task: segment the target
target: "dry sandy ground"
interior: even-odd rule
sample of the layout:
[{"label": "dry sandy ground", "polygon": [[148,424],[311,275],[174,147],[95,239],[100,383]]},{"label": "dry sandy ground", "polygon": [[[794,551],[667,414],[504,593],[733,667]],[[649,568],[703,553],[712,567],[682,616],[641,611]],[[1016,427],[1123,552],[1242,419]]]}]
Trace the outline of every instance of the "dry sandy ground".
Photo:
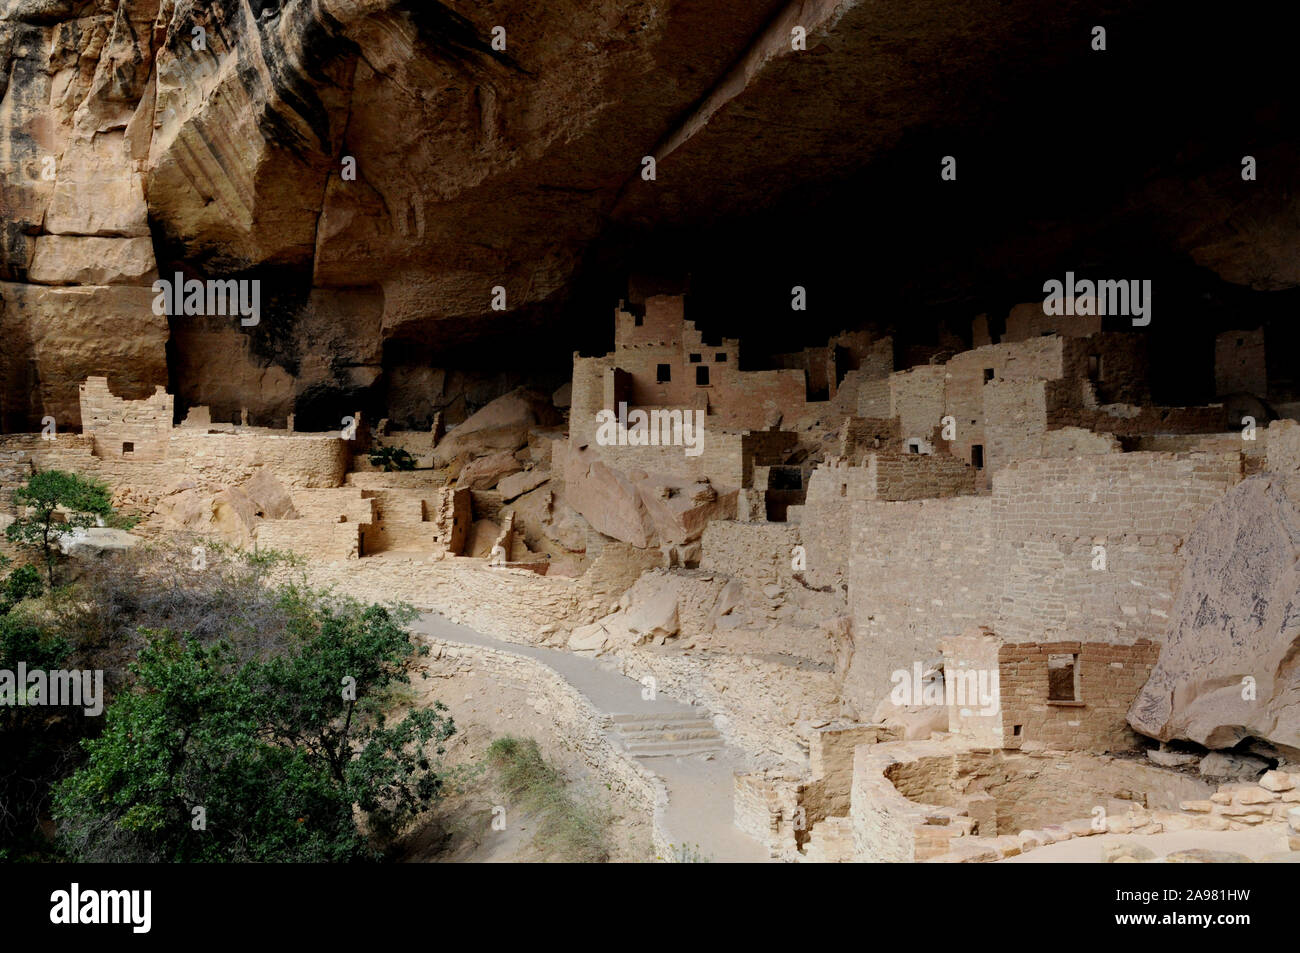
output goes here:
[{"label": "dry sandy ground", "polygon": [[1073,839],[1038,848],[1028,853],[1005,859],[1000,863],[1102,863],[1104,846],[1118,843],[1137,844],[1149,849],[1159,858],[1176,851],[1198,849],[1232,852],[1243,855],[1257,862],[1271,854],[1288,852],[1285,825],[1269,825],[1268,827],[1241,831],[1180,831],[1146,835],[1130,835],[1108,834]]},{"label": "dry sandy ground", "polygon": [[[653,860],[650,820],[642,811],[589,777],[586,765],[555,731],[553,722],[537,714],[524,690],[476,674],[451,674],[456,663],[429,661],[429,680],[413,674],[411,686],[416,706],[430,706],[435,699],[447,706],[458,731],[449,741],[445,761],[449,766],[471,770],[483,761],[487,747],[494,738],[507,735],[536,740],[545,759],[562,772],[576,795],[596,798],[616,815],[611,838],[614,862]],[[409,862],[533,862],[546,860],[533,846],[537,819],[512,806],[496,787],[490,771],[471,775],[443,800],[433,812],[433,820],[408,837],[401,860]],[[506,830],[492,830],[492,808],[498,804],[506,807]]]}]

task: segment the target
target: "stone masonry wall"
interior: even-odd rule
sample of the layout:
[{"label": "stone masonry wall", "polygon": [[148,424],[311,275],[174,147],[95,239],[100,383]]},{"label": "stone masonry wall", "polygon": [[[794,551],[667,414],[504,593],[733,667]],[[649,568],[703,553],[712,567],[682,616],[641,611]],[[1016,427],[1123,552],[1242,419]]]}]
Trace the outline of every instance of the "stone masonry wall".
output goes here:
[{"label": "stone masonry wall", "polygon": [[112,395],[105,377],[89,377],[79,387],[79,399],[83,433],[92,436],[95,455],[102,457],[123,457],[135,462],[158,462],[165,457],[173,420],[174,404],[172,396],[160,385],[153,396],[143,400],[125,400]]},{"label": "stone masonry wall", "polygon": [[990,620],[997,578],[990,570],[993,541],[991,531],[992,500],[979,497],[955,497],[950,499],[909,502],[866,502],[853,504],[851,549],[848,578],[850,611],[853,617],[854,652],[844,686],[845,699],[860,720],[869,721],[878,702],[888,694],[890,673],[939,656],[939,640]]},{"label": "stone masonry wall", "polygon": [[1215,375],[1216,395],[1222,397],[1241,392],[1250,393],[1262,398],[1268,395],[1265,331],[1262,327],[1252,330],[1227,331],[1217,335],[1215,343]]},{"label": "stone masonry wall", "polygon": [[[1183,565],[1179,550],[1187,534],[1211,504],[1242,478],[1240,454],[1193,454],[1132,453],[1021,461],[996,473],[990,518],[999,595],[995,632],[1007,641],[1051,641],[1057,638],[1130,643],[1142,639],[1162,640]],[[1105,570],[1093,569],[1096,545],[1105,547]]]},{"label": "stone masonry wall", "polygon": [[227,485],[240,484],[249,478],[257,467],[268,467],[279,481],[290,487],[337,487],[342,485],[350,463],[350,444],[337,436],[300,434],[207,433],[178,427],[170,433],[167,459],[175,462],[177,470],[206,483]]},{"label": "stone masonry wall", "polygon": [[260,523],[257,533],[258,548],[292,552],[311,559],[346,560],[358,558],[362,547],[361,536],[367,525],[353,522],[331,522],[303,519],[290,520],[271,520]]},{"label": "stone masonry wall", "polygon": [[[1126,722],[1128,709],[1149,677],[1159,655],[1159,644],[1142,640],[1132,645],[1070,642],[1003,644],[997,653],[1000,672],[1002,738],[1000,748],[1018,748],[1030,741],[1060,748],[1101,752],[1133,749],[1138,738]],[[1078,701],[1054,701],[1049,698],[1048,656],[1075,654]]]}]

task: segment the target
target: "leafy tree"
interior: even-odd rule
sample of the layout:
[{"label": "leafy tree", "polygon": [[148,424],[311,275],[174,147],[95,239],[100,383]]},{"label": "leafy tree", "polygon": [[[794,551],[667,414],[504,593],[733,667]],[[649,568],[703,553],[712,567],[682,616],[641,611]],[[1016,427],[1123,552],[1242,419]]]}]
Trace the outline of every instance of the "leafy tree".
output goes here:
[{"label": "leafy tree", "polygon": [[[438,759],[455,728],[442,705],[414,711],[391,725],[382,714],[395,689],[409,680],[404,667],[414,650],[404,625],[410,612],[350,603],[328,605],[289,589],[281,600],[288,650],[268,658],[244,658],[227,639],[205,644],[157,630],[132,667],[136,690],[119,695],[105,712],[103,734],[86,743],[87,764],[58,788],[55,811],[69,856],[77,860],[220,861],[342,861],[378,858],[380,846],[441,792],[443,779]],[[202,808],[206,829],[200,829],[194,808]]]},{"label": "leafy tree", "polygon": [[[55,470],[46,470],[34,474],[25,485],[16,489],[13,498],[22,515],[6,529],[7,539],[18,544],[40,549],[46,564],[49,584],[54,585],[54,548],[60,540],[72,536],[76,529],[95,525],[98,519],[110,520],[114,516],[109,488],[101,482],[86,479],[76,474]],[[66,513],[66,521],[60,521],[55,517],[61,512]]]},{"label": "leafy tree", "polygon": [[[79,753],[78,740],[88,728],[80,713],[52,717],[50,708],[0,705],[0,861],[41,854],[50,847],[41,830],[41,823],[48,813],[51,785],[67,772]],[[72,650],[67,640],[12,612],[9,604],[0,616],[0,670],[15,672],[22,661],[29,670],[53,670],[62,667]],[[24,571],[18,569],[4,581],[4,590],[23,589],[25,584],[14,585],[14,578]],[[33,571],[39,589],[39,573]]]},{"label": "leafy tree", "polygon": [[370,450],[369,457],[371,464],[375,466],[382,466],[386,472],[411,470],[415,469],[416,460],[405,448],[390,446],[375,446]]},{"label": "leafy tree", "polygon": [[11,571],[0,586],[0,613],[6,614],[18,603],[26,599],[38,597],[43,592],[44,588],[39,571],[35,566],[27,565]]}]

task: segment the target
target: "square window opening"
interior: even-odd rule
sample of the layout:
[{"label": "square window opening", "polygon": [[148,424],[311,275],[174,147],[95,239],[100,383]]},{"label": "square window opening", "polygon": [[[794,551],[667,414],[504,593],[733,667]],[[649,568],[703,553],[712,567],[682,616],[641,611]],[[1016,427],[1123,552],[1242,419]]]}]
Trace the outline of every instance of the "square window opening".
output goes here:
[{"label": "square window opening", "polygon": [[715,355],[715,363],[725,363],[727,360],[727,354],[724,352],[717,352]]},{"label": "square window opening", "polygon": [[987,382],[994,380],[995,370],[992,368],[985,368],[983,371],[983,380]]},{"label": "square window opening", "polygon": [[656,374],[658,383],[671,382],[671,366],[668,364],[658,364]]},{"label": "square window opening", "polygon": [[1067,702],[1080,702],[1078,675],[1078,654],[1048,654],[1048,701]]},{"label": "square window opening", "polygon": [[700,363],[702,360],[702,355],[697,353],[689,354],[689,359],[690,363]]},{"label": "square window opening", "polygon": [[133,454],[135,449],[133,442],[123,442],[122,447],[122,455]]}]

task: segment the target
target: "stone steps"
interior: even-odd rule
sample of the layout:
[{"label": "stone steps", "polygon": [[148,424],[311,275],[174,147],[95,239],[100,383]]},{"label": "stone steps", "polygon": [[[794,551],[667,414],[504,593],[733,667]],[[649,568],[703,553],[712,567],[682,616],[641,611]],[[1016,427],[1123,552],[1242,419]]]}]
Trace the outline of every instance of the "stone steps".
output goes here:
[{"label": "stone steps", "polygon": [[707,714],[696,709],[680,712],[650,713],[625,713],[612,715],[615,736],[628,752],[637,757],[662,757],[691,755],[718,750],[723,746],[723,741]]}]

